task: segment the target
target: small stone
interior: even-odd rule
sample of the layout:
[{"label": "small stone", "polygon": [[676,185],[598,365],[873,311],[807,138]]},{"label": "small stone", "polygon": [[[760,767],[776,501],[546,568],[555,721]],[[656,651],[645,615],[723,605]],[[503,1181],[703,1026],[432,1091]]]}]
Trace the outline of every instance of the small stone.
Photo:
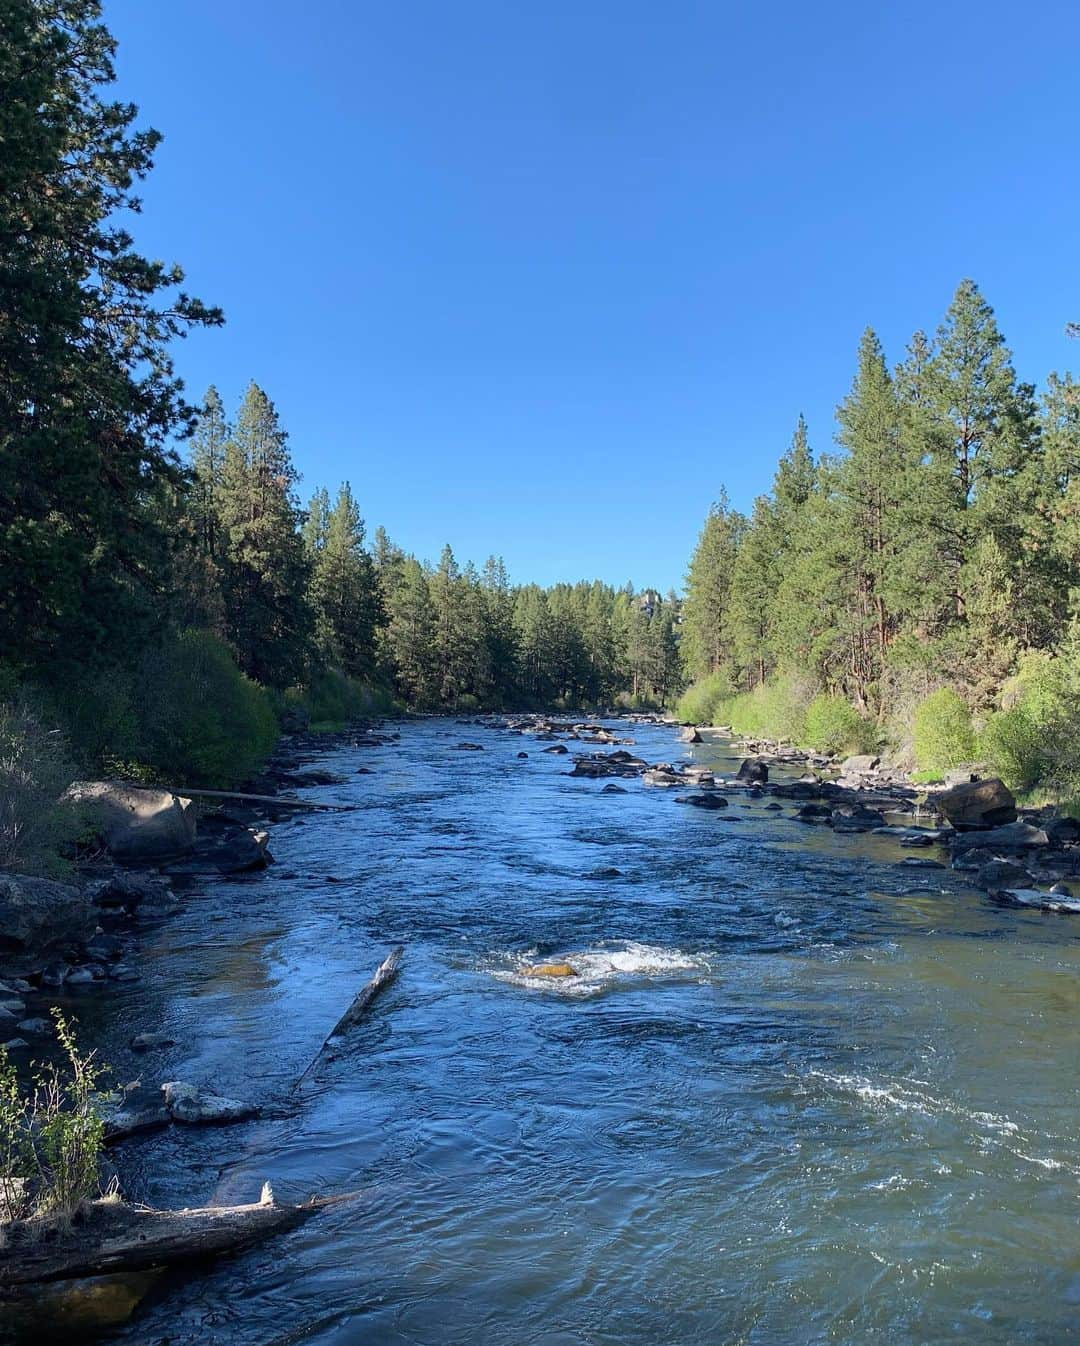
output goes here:
[{"label": "small stone", "polygon": [[529,755],[526,751],[521,751],[517,753],[517,759],[528,759]]},{"label": "small stone", "polygon": [[43,986],[56,987],[63,985],[72,969],[65,963],[53,963],[44,968],[40,975],[40,981]]},{"label": "small stone", "polygon": [[575,977],[579,975],[575,969],[567,963],[543,963],[522,968],[521,975],[527,977],[535,977],[562,978]]},{"label": "small stone", "polygon": [[67,985],[76,985],[92,983],[95,979],[93,972],[89,966],[73,968],[68,974],[65,980]]},{"label": "small stone", "polygon": [[109,973],[110,980],[129,982],[139,980],[139,973],[135,969],[128,965],[124,964],[115,964]]}]

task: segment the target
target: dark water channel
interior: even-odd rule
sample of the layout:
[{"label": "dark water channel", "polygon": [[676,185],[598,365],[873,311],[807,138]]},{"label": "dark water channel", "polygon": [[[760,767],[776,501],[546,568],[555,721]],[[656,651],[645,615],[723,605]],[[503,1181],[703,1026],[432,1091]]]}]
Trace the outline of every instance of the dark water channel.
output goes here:
[{"label": "dark water channel", "polygon": [[[602,794],[603,781],[567,778],[568,760],[507,732],[433,719],[404,727],[399,745],[331,751],[319,764],[349,779],[309,793],[360,804],[358,812],[311,814],[273,828],[277,865],[264,876],[191,891],[181,915],[144,934],[140,983],[82,995],[79,1013],[122,1079],[188,1079],[275,1110],[355,991],[395,942],[407,946],[404,971],[338,1060],[316,1073],[292,1114],[221,1130],[174,1130],[126,1143],[118,1158],[128,1194],[165,1206],[256,1197],[265,1178],[283,1199],[360,1188],[364,1198],[205,1273],[145,1279],[134,1315],[99,1339],[132,1343],[355,1346],[513,1346],[864,1343],[1058,1343],[1080,1337],[1080,918],[998,910],[949,871],[899,867],[910,853],[885,836],[835,836],[754,803],[711,813],[677,806],[672,793],[625,780],[626,794]],[[50,1305],[69,1342],[96,1339],[86,1315],[121,1317],[136,1293],[128,1281]],[[724,744],[685,748],[666,727],[634,727],[638,751],[651,761],[693,758],[731,770]],[[535,958],[566,958],[584,974],[575,982],[529,984],[514,969]],[[126,1050],[132,1032],[167,1030],[181,1046],[148,1060]],[[455,751],[463,737],[484,744],[484,752]],[[620,878],[583,877],[611,866]]]}]

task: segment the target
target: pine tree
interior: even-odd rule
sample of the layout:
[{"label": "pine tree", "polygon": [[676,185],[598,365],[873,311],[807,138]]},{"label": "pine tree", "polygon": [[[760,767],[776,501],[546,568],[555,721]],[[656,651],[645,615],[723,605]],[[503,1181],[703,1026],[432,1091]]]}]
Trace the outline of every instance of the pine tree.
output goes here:
[{"label": "pine tree", "polygon": [[400,578],[393,591],[388,608],[387,645],[392,659],[398,690],[408,703],[423,710],[439,705],[441,694],[441,671],[435,646],[437,620],[429,589],[428,578],[420,564],[412,556],[402,562]]},{"label": "pine tree", "polygon": [[728,625],[730,592],[735,560],[745,526],[745,518],[730,508],[726,493],[722,491],[719,500],[711,507],[689,567],[683,615],[682,654],[687,675],[692,681],[721,671],[729,677],[734,673],[730,631]]},{"label": "pine tree", "polygon": [[183,272],[137,253],[125,219],[140,209],[132,188],[151,171],[159,135],[132,127],[138,110],[102,93],[113,81],[114,40],[99,20],[96,0],[8,0],[0,9],[0,465],[0,661],[62,683],[90,664],[117,664],[133,657],[165,620],[174,549],[184,541],[177,514],[188,479],[169,441],[189,429],[194,415],[170,364],[169,344],[191,326],[221,322],[220,313],[179,292]]},{"label": "pine tree", "polygon": [[233,436],[226,447],[220,494],[224,551],[225,607],[228,635],[244,672],[268,685],[282,687],[302,678],[313,624],[307,597],[309,566],[300,529],[303,520],[295,496],[297,474],[288,452],[287,437],[271,400],[254,382],[245,393]]},{"label": "pine tree", "polygon": [[383,617],[382,601],[374,566],[364,546],[364,525],[348,482],[342,484],[332,507],[326,490],[318,491],[312,499],[303,531],[311,570],[309,600],[314,615],[316,648],[322,661],[352,677],[370,681],[376,674],[376,629]]}]

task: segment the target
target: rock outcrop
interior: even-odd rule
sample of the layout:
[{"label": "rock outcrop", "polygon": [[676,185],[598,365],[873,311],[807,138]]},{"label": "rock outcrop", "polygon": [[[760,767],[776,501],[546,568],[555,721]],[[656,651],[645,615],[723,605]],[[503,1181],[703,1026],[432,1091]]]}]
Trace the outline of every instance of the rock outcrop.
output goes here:
[{"label": "rock outcrop", "polygon": [[164,790],[129,786],[112,782],[74,782],[67,792],[67,798],[84,807],[94,822],[106,847],[116,858],[134,862],[159,860],[189,853],[194,846],[196,835],[195,809],[192,800]]},{"label": "rock outcrop", "polygon": [[36,970],[58,955],[80,946],[93,936],[96,926],[96,910],[86,896],[77,887],[52,880],[16,875],[0,875],[0,962],[6,970],[16,975]]}]

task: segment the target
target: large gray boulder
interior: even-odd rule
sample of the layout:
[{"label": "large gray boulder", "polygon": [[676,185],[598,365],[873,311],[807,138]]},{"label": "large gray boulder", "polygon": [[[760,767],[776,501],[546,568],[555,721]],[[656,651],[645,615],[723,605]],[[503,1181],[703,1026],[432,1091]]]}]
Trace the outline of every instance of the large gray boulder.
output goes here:
[{"label": "large gray boulder", "polygon": [[196,820],[193,801],[165,790],[131,786],[110,782],[75,782],[66,793],[68,797],[85,808],[95,822],[110,853],[119,858],[131,861],[151,861],[185,854],[193,850],[196,834]]},{"label": "large gray boulder", "polygon": [[999,778],[992,778],[958,785],[937,795],[934,802],[941,816],[958,831],[995,828],[1015,822],[1018,816],[1015,797]]},{"label": "large gray boulder", "polygon": [[241,1101],[217,1095],[188,1083],[176,1081],[162,1083],[161,1090],[165,1107],[174,1121],[187,1125],[209,1125],[226,1124],[250,1119],[258,1115],[259,1108]]},{"label": "large gray boulder", "polygon": [[86,896],[77,887],[49,879],[1,874],[0,879],[0,964],[14,975],[36,970],[56,955],[83,944],[94,935],[97,912]]},{"label": "large gray boulder", "polygon": [[995,851],[1015,852],[1049,845],[1049,838],[1043,829],[1018,821],[986,831],[962,833],[953,837],[951,843],[954,851],[979,850],[990,847]]}]

